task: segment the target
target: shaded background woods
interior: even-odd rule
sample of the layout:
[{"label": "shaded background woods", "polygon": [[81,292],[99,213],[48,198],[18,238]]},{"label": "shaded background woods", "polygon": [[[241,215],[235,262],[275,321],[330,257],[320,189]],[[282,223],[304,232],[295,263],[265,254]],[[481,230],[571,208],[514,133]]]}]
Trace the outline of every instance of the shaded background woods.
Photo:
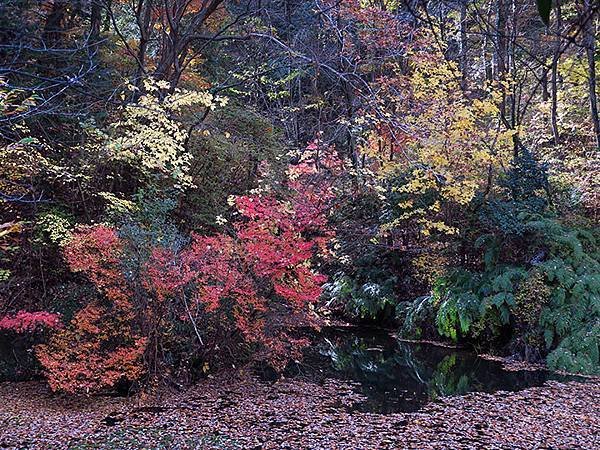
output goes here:
[{"label": "shaded background woods", "polygon": [[43,373],[56,391],[85,392],[148,382],[184,383],[222,367],[257,362],[281,371],[290,359],[299,359],[312,329],[331,316],[396,327],[404,337],[448,340],[530,361],[546,361],[551,368],[593,374],[599,372],[600,270],[598,259],[598,147],[600,140],[596,76],[599,4],[590,0],[554,1],[546,25],[534,0],[397,1],[89,0],[5,1],[0,8],[0,214],[0,377],[21,379]]}]

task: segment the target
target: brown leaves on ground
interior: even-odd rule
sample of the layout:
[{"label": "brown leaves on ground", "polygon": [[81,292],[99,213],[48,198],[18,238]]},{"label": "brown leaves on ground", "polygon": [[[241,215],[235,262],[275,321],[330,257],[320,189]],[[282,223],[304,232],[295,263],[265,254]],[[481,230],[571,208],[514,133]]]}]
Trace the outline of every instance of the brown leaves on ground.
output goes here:
[{"label": "brown leaves on ground", "polygon": [[287,449],[460,448],[600,448],[600,382],[566,383],[548,382],[545,386],[517,392],[477,393],[444,399],[430,404],[417,413],[379,414],[359,412],[353,408],[364,399],[354,392],[352,385],[331,380],[322,385],[298,380],[283,380],[271,385],[259,382],[252,378],[231,376],[202,382],[182,393],[164,394],[160,400],[149,400],[102,397],[69,399],[54,396],[40,383],[5,383],[0,385],[0,448],[39,449],[57,448],[82,449],[98,448],[107,449],[187,449],[226,448]]}]

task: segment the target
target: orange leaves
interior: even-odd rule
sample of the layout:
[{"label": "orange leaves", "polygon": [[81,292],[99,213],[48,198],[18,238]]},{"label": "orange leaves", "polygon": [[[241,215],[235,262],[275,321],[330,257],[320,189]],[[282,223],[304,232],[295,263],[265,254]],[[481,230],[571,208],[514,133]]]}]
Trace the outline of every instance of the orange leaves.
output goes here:
[{"label": "orange leaves", "polygon": [[[146,242],[142,244],[119,236],[118,230],[102,225],[79,227],[63,251],[72,271],[83,273],[104,297],[83,307],[66,328],[56,333],[47,344],[38,346],[36,352],[52,389],[68,392],[88,392],[109,388],[121,380],[136,381],[152,368],[152,374],[167,366],[161,355],[165,342],[192,340],[203,346],[205,341],[223,335],[231,342],[217,344],[232,348],[241,344],[259,349],[259,354],[280,370],[290,356],[297,355],[304,341],[289,336],[288,330],[294,326],[310,324],[309,305],[318,299],[326,277],[311,269],[311,262],[318,250],[323,250],[332,234],[327,225],[326,210],[333,196],[330,185],[322,178],[326,171],[317,169],[316,160],[305,160],[294,168],[286,196],[280,199],[274,192],[237,197],[235,202],[241,219],[233,223],[232,235],[223,233],[212,236],[193,235],[191,244],[182,250]],[[181,321],[194,328],[195,336],[176,334],[187,332]],[[332,163],[324,154],[323,163]]]},{"label": "orange leaves", "polygon": [[109,302],[95,301],[83,307],[75,316],[67,328],[53,335],[48,343],[36,347],[36,354],[52,389],[72,393],[87,393],[111,387],[121,380],[135,381],[140,378],[145,371],[141,361],[146,345],[146,339],[136,334],[131,302],[131,289],[127,284],[121,268],[121,260],[123,252],[123,244],[114,229],[101,225],[78,228],[64,251],[71,270],[84,273]]},{"label": "orange leaves", "polygon": [[113,301],[124,306],[128,305],[130,294],[123,282],[123,275],[120,268],[120,258],[122,250],[122,244],[114,229],[101,225],[90,227],[81,227],[74,233],[71,241],[65,249],[64,253],[71,270],[75,272],[83,272],[97,288]]},{"label": "orange leaves", "polygon": [[156,248],[152,250],[150,259],[146,263],[142,283],[147,292],[154,293],[158,301],[162,302],[177,295],[179,291],[191,280],[192,275],[189,271],[185,270],[179,262],[176,255],[172,250],[161,248]]},{"label": "orange leaves", "polygon": [[48,343],[36,347],[36,355],[42,365],[49,384],[53,390],[71,393],[88,393],[111,387],[121,380],[136,381],[144,374],[142,359],[147,341],[131,332],[130,317],[121,311],[109,309],[96,302],[85,307],[77,313],[69,327],[52,336]]}]

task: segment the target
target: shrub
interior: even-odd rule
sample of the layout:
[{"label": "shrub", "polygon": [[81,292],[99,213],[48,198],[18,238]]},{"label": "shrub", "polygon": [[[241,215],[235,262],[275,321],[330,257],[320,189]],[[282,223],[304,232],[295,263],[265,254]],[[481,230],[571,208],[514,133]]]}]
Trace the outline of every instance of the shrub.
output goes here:
[{"label": "shrub", "polygon": [[7,315],[0,319],[0,331],[12,331],[18,333],[23,333],[27,332],[31,333],[42,328],[51,329],[56,329],[62,326],[59,315],[44,311],[35,312],[19,311],[13,315]]},{"label": "shrub", "polygon": [[20,381],[30,379],[39,374],[39,364],[34,357],[31,351],[33,346],[44,341],[49,333],[62,327],[61,318],[59,314],[43,311],[30,312],[21,310],[13,314],[8,314],[0,319],[0,380]]},{"label": "shrub", "polygon": [[[426,299],[436,312],[436,322],[439,334],[455,341],[462,340],[489,345],[500,337],[502,327],[511,325],[513,338],[512,349],[527,359],[535,359],[549,351],[547,361],[551,368],[584,373],[600,373],[598,358],[600,311],[600,266],[596,241],[591,233],[567,227],[552,219],[537,219],[523,222],[534,247],[541,246],[547,249],[547,258],[543,261],[534,260],[530,267],[490,264],[482,271],[456,270],[447,277],[439,279],[432,295]],[[423,309],[422,303],[415,303],[409,310],[406,318],[419,316],[417,309]]]},{"label": "shrub", "polygon": [[288,360],[300,357],[299,348],[308,341],[293,336],[290,330],[299,325],[312,325],[308,307],[320,297],[325,277],[312,269],[311,260],[320,252],[324,252],[331,233],[327,228],[326,207],[330,199],[327,184],[318,185],[319,173],[314,160],[307,160],[290,169],[290,180],[283,198],[274,191],[236,197],[237,220],[233,222],[230,231],[207,235],[192,234],[190,243],[166,219],[173,204],[159,199],[136,208],[136,217],[125,218],[118,227],[104,225],[86,226],[77,228],[63,253],[72,271],[82,273],[97,289],[99,297],[83,306],[65,330],[54,335],[47,344],[38,346],[36,353],[53,389],[69,392],[89,392],[110,387],[121,381],[133,382],[145,377],[153,380],[169,376],[176,362],[191,361],[197,353],[211,360],[221,348],[241,360],[248,349],[254,349],[256,358],[263,359],[279,371]]},{"label": "shrub", "polygon": [[[483,203],[475,227],[477,238],[474,245],[481,250],[481,257],[470,267],[459,267],[438,279],[428,299],[429,306],[434,310],[439,335],[455,341],[461,340],[476,344],[495,347],[503,345],[503,335],[512,339],[509,349],[527,359],[538,359],[546,355],[549,368],[592,374],[600,373],[599,355],[600,335],[600,263],[597,230],[566,224],[549,211],[549,190],[544,167],[539,165],[524,148],[521,156],[513,161],[512,167],[501,180],[499,194]],[[415,303],[405,316],[412,319],[421,317],[422,303]],[[405,329],[416,326],[406,320]]]},{"label": "shrub", "polygon": [[106,307],[98,303],[91,303],[80,310],[67,328],[52,336],[48,343],[36,346],[36,355],[44,369],[44,373],[52,390],[70,393],[87,393],[111,387],[122,381],[131,382],[138,380],[144,371],[142,360],[148,339],[136,336],[132,330],[131,313],[117,307]]}]

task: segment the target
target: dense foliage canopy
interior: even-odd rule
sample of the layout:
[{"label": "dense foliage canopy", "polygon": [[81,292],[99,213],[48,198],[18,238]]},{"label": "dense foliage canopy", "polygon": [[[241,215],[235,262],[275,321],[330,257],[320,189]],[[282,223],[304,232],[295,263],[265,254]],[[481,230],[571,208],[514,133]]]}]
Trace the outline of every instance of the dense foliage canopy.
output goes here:
[{"label": "dense foliage canopy", "polygon": [[600,374],[600,152],[597,73],[600,4],[592,1],[477,0],[424,2],[411,0],[164,0],[5,0],[0,9],[0,379],[45,376],[53,390],[75,393],[190,381],[221,368],[248,364],[282,371],[288,362],[300,359],[314,329],[333,317],[397,327],[402,337],[454,341],[484,351],[547,364],[555,370]]}]

